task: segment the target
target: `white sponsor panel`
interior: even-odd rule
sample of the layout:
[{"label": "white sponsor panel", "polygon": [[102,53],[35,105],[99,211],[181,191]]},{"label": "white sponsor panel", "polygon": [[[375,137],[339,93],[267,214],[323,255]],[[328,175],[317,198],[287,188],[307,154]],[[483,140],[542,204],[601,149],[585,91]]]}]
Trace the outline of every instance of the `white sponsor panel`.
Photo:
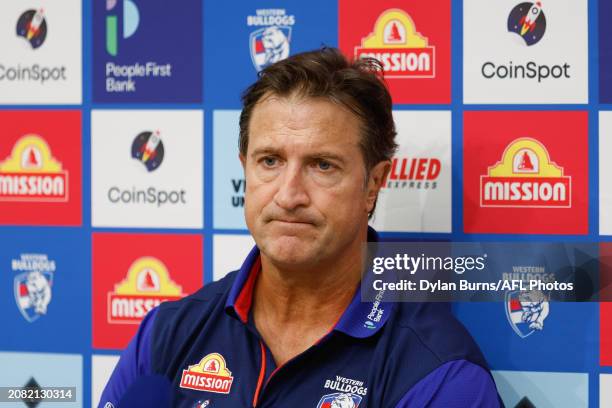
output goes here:
[{"label": "white sponsor panel", "polygon": [[222,278],[228,273],[236,270],[240,268],[244,260],[255,244],[251,235],[224,235],[216,234],[213,238],[213,280],[217,281]]},{"label": "white sponsor panel", "polygon": [[82,21],[81,0],[50,1],[36,0],[29,2],[18,0],[3,0],[0,4],[0,66],[0,104],[80,104],[82,99]]},{"label": "white sponsor panel", "polygon": [[612,161],[609,159],[612,155],[612,112],[608,111],[603,111],[599,113],[599,229],[601,235],[612,235]]},{"label": "white sponsor panel", "polygon": [[393,159],[390,173],[379,195],[375,213],[371,221],[373,228],[382,231],[430,232],[452,232],[451,185],[451,111],[393,111],[397,134],[396,141],[399,147]]},{"label": "white sponsor panel", "polygon": [[588,45],[587,0],[528,1],[522,0],[504,0],[498,1],[473,0],[464,2],[464,103],[588,103]]},{"label": "white sponsor panel", "polygon": [[119,356],[109,355],[92,355],[92,408],[98,407],[102,393],[116,365],[119,360]]},{"label": "white sponsor panel", "polygon": [[601,408],[608,407],[612,407],[612,374],[600,374],[599,381],[599,402],[600,400],[599,407]]},{"label": "white sponsor panel", "polygon": [[99,227],[136,227],[203,228],[203,112],[195,110],[163,110],[98,110],[92,112],[92,225]]},{"label": "white sponsor panel", "polygon": [[532,406],[546,408],[588,408],[588,374],[582,373],[538,372],[516,371],[493,371],[492,373],[500,396],[507,407],[526,406]]}]

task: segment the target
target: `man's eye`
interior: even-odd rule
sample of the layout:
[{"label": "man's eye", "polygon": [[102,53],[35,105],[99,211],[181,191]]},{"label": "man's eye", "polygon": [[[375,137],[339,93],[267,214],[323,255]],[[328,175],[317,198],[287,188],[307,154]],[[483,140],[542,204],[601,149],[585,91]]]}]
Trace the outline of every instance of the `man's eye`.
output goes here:
[{"label": "man's eye", "polygon": [[323,160],[319,160],[317,164],[319,169],[325,171],[329,170],[333,167],[331,163],[327,161]]},{"label": "man's eye", "polygon": [[263,162],[265,166],[270,167],[274,166],[277,162],[277,159],[272,157],[267,157],[263,159]]}]

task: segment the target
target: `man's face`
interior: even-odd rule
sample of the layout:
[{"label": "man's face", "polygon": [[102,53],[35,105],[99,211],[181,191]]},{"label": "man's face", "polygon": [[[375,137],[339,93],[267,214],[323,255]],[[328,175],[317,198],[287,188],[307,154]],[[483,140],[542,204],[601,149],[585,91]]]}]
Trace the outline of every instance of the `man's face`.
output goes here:
[{"label": "man's face", "polygon": [[358,118],[338,105],[323,99],[267,96],[254,107],[250,120],[248,149],[246,157],[241,156],[246,178],[245,215],[248,227],[263,254],[279,267],[292,268],[305,268],[333,260],[357,242],[363,242],[368,213],[372,208],[384,171],[377,166],[372,170],[369,183],[365,183],[366,171],[359,144],[360,135]]}]

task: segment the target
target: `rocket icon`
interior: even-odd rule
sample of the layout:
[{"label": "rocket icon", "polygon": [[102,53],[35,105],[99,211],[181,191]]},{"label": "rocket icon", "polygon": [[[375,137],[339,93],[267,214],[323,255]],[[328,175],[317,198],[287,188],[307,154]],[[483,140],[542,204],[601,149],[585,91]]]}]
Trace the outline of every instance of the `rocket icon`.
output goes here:
[{"label": "rocket icon", "polygon": [[157,146],[160,142],[159,131],[155,131],[150,137],[146,144],[142,148],[143,153],[142,160],[145,164],[150,158],[155,158]]},{"label": "rocket icon", "polygon": [[38,34],[40,28],[42,23],[44,20],[43,9],[38,9],[40,10],[37,10],[29,24],[26,36],[27,40],[30,41],[34,36]]},{"label": "rocket icon", "polygon": [[40,47],[44,43],[47,32],[47,24],[43,9],[33,10],[35,9],[29,9],[22,13],[17,21],[16,34],[20,37],[22,37],[29,42],[33,49]]},{"label": "rocket icon", "polygon": [[520,21],[522,25],[520,36],[524,36],[527,31],[533,31],[536,27],[538,17],[542,11],[541,7],[541,3],[539,1],[532,5],[528,12]]},{"label": "rocket icon", "polygon": [[513,32],[520,36],[527,46],[533,45],[539,42],[545,34],[547,22],[545,14],[542,8],[542,4],[539,0],[534,2],[523,2],[515,6],[511,11],[508,17],[507,27],[509,32]]},{"label": "rocket icon", "polygon": [[162,163],[164,156],[164,143],[162,142],[159,130],[153,131],[155,132],[147,131],[141,132],[133,141],[131,151],[131,157],[143,163],[149,172],[156,170]]}]

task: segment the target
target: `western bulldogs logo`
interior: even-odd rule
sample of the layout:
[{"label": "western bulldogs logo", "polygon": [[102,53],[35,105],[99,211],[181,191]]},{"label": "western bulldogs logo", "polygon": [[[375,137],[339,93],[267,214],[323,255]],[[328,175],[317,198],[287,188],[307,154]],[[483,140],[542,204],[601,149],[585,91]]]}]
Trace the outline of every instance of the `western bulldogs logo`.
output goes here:
[{"label": "western bulldogs logo", "polygon": [[32,322],[38,319],[42,315],[46,314],[48,306],[51,300],[52,294],[51,290],[53,279],[53,272],[47,271],[43,272],[37,271],[32,271],[19,274],[15,277],[14,284],[14,292],[17,305],[21,313],[28,322]]},{"label": "western bulldogs logo", "polygon": [[256,69],[260,71],[270,65],[288,57],[290,52],[291,31],[291,27],[287,26],[269,26],[271,27],[262,28],[255,31],[250,35],[250,48],[252,61]]},{"label": "western bulldogs logo", "polygon": [[361,401],[362,397],[354,394],[348,393],[336,393],[332,394],[329,394],[322,397],[317,406],[317,408],[358,408]]},{"label": "western bulldogs logo", "polygon": [[546,296],[540,291],[528,291],[526,292],[516,291],[506,293],[506,303],[505,301],[507,319],[515,333],[522,338],[526,338],[535,332],[543,330],[544,326],[544,321],[549,313],[549,303],[546,299]]}]

